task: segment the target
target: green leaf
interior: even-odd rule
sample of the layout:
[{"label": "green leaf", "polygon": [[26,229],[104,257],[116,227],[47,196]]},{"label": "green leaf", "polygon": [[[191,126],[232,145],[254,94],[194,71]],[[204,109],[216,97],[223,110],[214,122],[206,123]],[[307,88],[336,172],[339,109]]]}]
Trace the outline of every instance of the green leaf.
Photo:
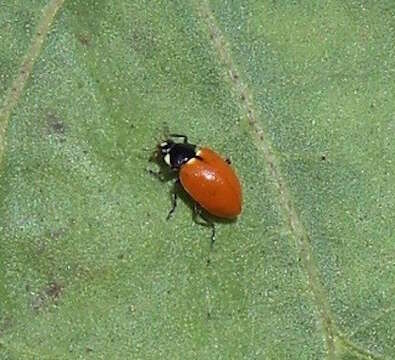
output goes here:
[{"label": "green leaf", "polygon": [[[395,169],[394,32],[395,6],[394,1],[310,2],[270,1],[199,2],[167,1],[92,1],[33,0],[0,3],[0,245],[0,359],[112,358],[195,359],[391,359],[395,351],[395,240]],[[210,250],[210,230],[192,222],[191,201],[184,195],[171,221],[165,221],[170,203],[171,183],[162,183],[147,171],[149,157],[168,126],[172,132],[185,133],[196,143],[208,145],[230,158],[243,183],[244,211],[236,222],[216,224],[217,242]]]}]

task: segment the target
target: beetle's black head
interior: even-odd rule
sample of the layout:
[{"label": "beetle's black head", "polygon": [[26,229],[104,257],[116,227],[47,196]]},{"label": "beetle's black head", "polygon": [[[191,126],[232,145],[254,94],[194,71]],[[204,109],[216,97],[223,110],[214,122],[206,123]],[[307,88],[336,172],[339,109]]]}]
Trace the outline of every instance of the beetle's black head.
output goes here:
[{"label": "beetle's black head", "polygon": [[170,139],[168,139],[160,144],[159,147],[160,155],[163,160],[167,165],[173,169],[177,170],[184,164],[189,160],[196,157],[196,145],[191,144],[186,142],[187,143],[177,143]]}]

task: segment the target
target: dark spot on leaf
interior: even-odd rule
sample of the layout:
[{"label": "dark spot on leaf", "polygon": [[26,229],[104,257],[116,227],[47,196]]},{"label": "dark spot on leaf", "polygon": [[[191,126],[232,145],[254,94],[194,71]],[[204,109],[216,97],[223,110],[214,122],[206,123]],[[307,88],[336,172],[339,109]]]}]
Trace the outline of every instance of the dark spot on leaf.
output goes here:
[{"label": "dark spot on leaf", "polygon": [[36,293],[32,293],[33,298],[31,304],[33,310],[37,312],[45,309],[48,305],[52,304],[56,305],[60,297],[63,292],[64,287],[61,283],[56,281],[52,281],[39,291]]},{"label": "dark spot on leaf", "polygon": [[46,120],[47,120],[47,131],[48,135],[52,135],[57,137],[60,141],[64,141],[65,139],[66,128],[65,124],[60,117],[55,114],[54,112],[48,112]]},{"label": "dark spot on leaf", "polygon": [[65,130],[64,124],[62,122],[56,121],[51,124],[54,131],[55,132],[59,134],[64,134]]},{"label": "dark spot on leaf", "polygon": [[91,42],[91,38],[92,38],[90,33],[79,33],[77,36],[78,41],[83,45],[86,46],[90,46]]},{"label": "dark spot on leaf", "polygon": [[327,159],[326,155],[322,155],[321,158],[322,161],[325,161]]},{"label": "dark spot on leaf", "polygon": [[50,298],[54,300],[58,299],[61,294],[63,291],[63,285],[60,283],[53,281],[55,282],[50,283],[46,289],[45,288],[46,293]]}]

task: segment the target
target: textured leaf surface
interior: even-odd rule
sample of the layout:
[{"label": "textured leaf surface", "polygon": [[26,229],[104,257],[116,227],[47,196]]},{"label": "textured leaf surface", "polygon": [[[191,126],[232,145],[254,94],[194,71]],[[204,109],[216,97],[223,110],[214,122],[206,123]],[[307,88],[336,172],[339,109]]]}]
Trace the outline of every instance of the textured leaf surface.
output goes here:
[{"label": "textured leaf surface", "polygon": [[[287,359],[392,359],[395,352],[395,224],[395,165],[394,38],[395,4],[391,1],[294,3],[263,1],[218,2],[86,1],[8,1],[0,4],[0,200],[0,357],[6,359],[54,358]],[[191,203],[184,197],[170,222],[165,220],[170,204],[170,184],[161,183],[146,171],[149,156],[166,125],[174,132],[187,133],[194,142],[209,145],[231,159],[243,182],[245,202],[243,214],[236,223],[217,223],[217,243],[211,252],[209,230],[192,222]]]}]

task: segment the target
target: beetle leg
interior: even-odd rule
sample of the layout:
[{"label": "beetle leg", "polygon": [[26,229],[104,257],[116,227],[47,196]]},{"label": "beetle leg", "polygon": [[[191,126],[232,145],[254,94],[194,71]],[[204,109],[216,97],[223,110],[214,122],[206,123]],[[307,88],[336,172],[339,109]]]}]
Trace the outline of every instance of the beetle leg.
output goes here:
[{"label": "beetle leg", "polygon": [[230,165],[231,163],[231,159],[227,157],[225,160],[226,163]]},{"label": "beetle leg", "polygon": [[147,168],[146,171],[151,175],[157,178],[161,181],[163,182],[167,180],[166,179],[163,173],[164,172],[159,171],[155,171],[151,169]]},{"label": "beetle leg", "polygon": [[172,216],[176,208],[177,204],[177,190],[176,188],[179,183],[179,180],[176,180],[173,187],[172,196],[172,206],[167,215],[166,220],[169,220]]},{"label": "beetle leg", "polygon": [[169,134],[169,137],[180,138],[184,139],[183,140],[183,143],[188,143],[188,137],[186,135],[178,134]]},{"label": "beetle leg", "polygon": [[[211,227],[212,231],[211,238],[211,248],[214,246],[216,233],[215,228],[215,223],[210,220],[203,215],[201,209],[197,203],[194,203],[194,209],[193,207],[194,213],[192,214],[194,214],[193,218],[194,222],[200,225],[208,227]],[[199,217],[204,221],[202,222],[197,219]]]}]

